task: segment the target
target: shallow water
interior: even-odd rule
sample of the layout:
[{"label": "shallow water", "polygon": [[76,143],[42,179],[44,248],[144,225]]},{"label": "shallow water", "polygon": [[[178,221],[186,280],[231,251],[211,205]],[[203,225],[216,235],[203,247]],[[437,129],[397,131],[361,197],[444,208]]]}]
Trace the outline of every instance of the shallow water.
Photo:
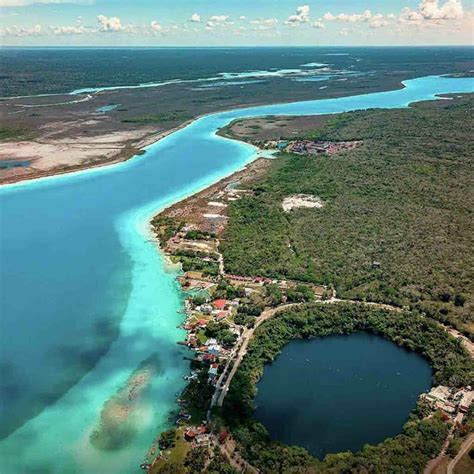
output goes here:
[{"label": "shallow water", "polygon": [[[20,473],[36,469],[42,472],[133,472],[141,461],[155,434],[166,427],[168,414],[175,406],[175,394],[184,386],[182,377],[188,370],[184,350],[175,343],[185,335],[177,326],[183,317],[176,312],[181,308],[182,296],[171,271],[167,269],[153,242],[149,241],[148,220],[158,210],[237,170],[253,159],[255,151],[252,147],[216,136],[214,132],[234,119],[249,116],[285,114],[294,115],[334,113],[373,107],[403,107],[414,101],[432,98],[438,93],[474,91],[473,79],[430,77],[406,82],[406,89],[359,96],[243,109],[206,116],[148,148],[146,154],[127,162],[98,169],[0,187],[1,263],[1,364],[3,372],[1,421],[0,466],[4,472]],[[97,451],[88,441],[104,403],[121,387],[135,368],[157,351],[161,367],[140,403],[138,434],[125,449],[115,453]]]},{"label": "shallow water", "polygon": [[104,114],[114,110],[120,106],[122,104],[110,104],[98,108],[97,107],[96,112]]},{"label": "shallow water", "polygon": [[267,429],[272,438],[290,445],[302,446],[321,460],[326,454],[350,450],[354,452],[360,450],[365,443],[376,444],[401,432],[411,410],[415,407],[419,395],[430,388],[432,372],[428,362],[420,356],[378,336],[359,333],[346,336],[334,336],[308,341],[294,341],[288,344],[274,362],[266,367],[262,378],[258,385],[255,416]]},{"label": "shallow water", "polygon": [[8,160],[10,161],[4,161],[0,162],[0,169],[6,169],[18,167],[26,167],[30,166],[30,161],[12,160]]}]

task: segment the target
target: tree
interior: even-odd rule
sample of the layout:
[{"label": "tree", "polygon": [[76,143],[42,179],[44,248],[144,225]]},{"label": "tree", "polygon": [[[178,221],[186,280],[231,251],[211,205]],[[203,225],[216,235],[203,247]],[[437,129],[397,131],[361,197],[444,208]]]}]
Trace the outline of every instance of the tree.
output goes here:
[{"label": "tree", "polygon": [[158,443],[161,450],[165,450],[170,449],[174,447],[176,443],[176,435],[177,433],[175,428],[169,430],[162,433],[159,439],[159,443]]}]

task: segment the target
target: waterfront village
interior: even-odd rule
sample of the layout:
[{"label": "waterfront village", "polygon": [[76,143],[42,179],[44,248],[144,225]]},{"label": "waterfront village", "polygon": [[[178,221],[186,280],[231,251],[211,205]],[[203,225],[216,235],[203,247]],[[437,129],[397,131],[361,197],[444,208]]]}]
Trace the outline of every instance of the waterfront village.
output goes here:
[{"label": "waterfront village", "polygon": [[332,141],[321,141],[301,139],[296,139],[294,140],[281,140],[257,141],[251,142],[255,145],[262,149],[269,150],[275,150],[298,155],[333,155],[345,151],[354,149],[362,145],[363,141],[340,141],[336,142]]},{"label": "waterfront village", "polygon": [[[187,446],[184,451],[202,448],[209,450],[213,446],[219,448],[226,459],[232,456],[232,462],[241,467],[247,463],[234,452],[235,446],[225,430],[215,433],[209,428],[210,409],[221,406],[231,382],[255,329],[280,308],[301,302],[328,297],[329,293],[325,287],[303,284],[297,282],[257,277],[247,277],[225,273],[222,258],[218,250],[218,240],[215,234],[197,229],[192,225],[183,225],[167,242],[164,249],[171,261],[182,265],[184,273],[178,277],[178,281],[189,296],[185,303],[185,320],[182,326],[186,331],[186,339],[180,343],[193,351],[195,355],[191,362],[191,373],[185,376],[188,386],[178,400],[181,408],[175,419],[177,430],[171,430],[173,437],[172,445],[177,444],[173,436],[178,435]],[[167,460],[167,449],[171,447],[164,435],[151,450],[151,456],[161,449],[160,457],[143,464],[143,468],[152,468]],[[216,221],[214,217],[206,218]]]},{"label": "waterfront village", "polygon": [[[214,459],[219,458],[229,463],[240,472],[258,472],[239,455],[232,437],[224,427],[214,425],[211,416],[212,409],[221,406],[234,376],[256,328],[280,310],[305,302],[317,300],[330,304],[340,301],[332,288],[287,280],[226,274],[222,255],[219,251],[219,239],[226,227],[228,205],[251,191],[236,187],[265,166],[265,159],[260,159],[244,170],[169,208],[153,219],[152,228],[170,264],[182,266],[182,272],[177,278],[187,297],[184,310],[185,320],[182,325],[187,335],[180,343],[195,353],[190,360],[190,373],[184,377],[188,384],[183,393],[178,396],[179,410],[170,421],[175,427],[164,433],[155,441],[141,467],[151,473],[160,472],[168,463],[189,464],[195,456],[205,456],[207,465]],[[470,386],[458,391],[438,385],[419,398],[430,406],[430,417],[435,410],[441,410],[452,425],[450,437],[461,424],[474,397]],[[474,346],[464,339],[462,341],[473,356]],[[461,334],[450,331],[453,336],[462,338]]]}]

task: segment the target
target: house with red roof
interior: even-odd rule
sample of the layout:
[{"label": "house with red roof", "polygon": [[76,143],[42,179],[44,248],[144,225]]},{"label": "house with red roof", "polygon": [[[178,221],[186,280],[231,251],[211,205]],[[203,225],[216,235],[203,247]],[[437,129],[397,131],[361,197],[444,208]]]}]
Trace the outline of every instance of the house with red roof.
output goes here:
[{"label": "house with red roof", "polygon": [[214,301],[213,301],[212,305],[214,308],[214,309],[222,311],[222,310],[226,309],[226,308],[229,303],[227,300],[222,299],[218,299]]}]

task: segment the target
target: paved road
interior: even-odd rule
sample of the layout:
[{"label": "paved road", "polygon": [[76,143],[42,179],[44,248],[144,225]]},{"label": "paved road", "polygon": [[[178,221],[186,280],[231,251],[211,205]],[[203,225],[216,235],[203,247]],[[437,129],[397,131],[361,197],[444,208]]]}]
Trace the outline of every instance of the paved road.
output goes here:
[{"label": "paved road", "polygon": [[[241,362],[247,351],[248,345],[256,329],[264,322],[272,317],[277,313],[299,305],[299,303],[292,303],[275,308],[267,309],[257,318],[253,328],[245,328],[241,337],[241,341],[236,353],[236,357],[231,357],[216,385],[216,389],[211,402],[211,407],[216,406],[221,406],[229,388],[231,382]],[[232,361],[233,365],[228,376],[226,376]]]}]

